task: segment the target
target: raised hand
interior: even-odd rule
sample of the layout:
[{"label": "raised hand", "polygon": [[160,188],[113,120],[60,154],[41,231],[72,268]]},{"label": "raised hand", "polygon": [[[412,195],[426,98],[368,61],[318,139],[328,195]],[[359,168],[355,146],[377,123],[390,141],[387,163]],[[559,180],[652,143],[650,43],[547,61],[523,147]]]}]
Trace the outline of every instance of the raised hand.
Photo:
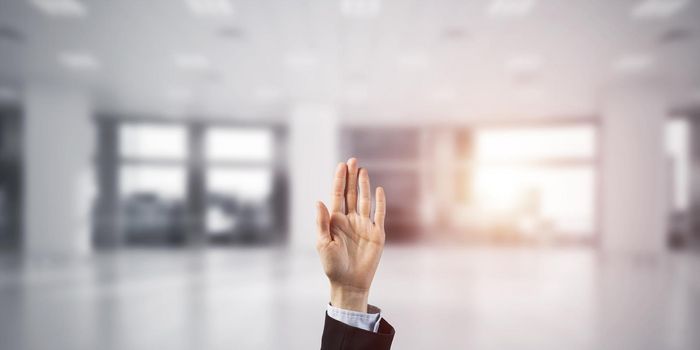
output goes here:
[{"label": "raised hand", "polygon": [[[371,205],[370,182],[367,170],[358,168],[356,158],[350,158],[347,163],[340,163],[337,167],[333,184],[333,196],[330,212],[322,202],[317,202],[317,227],[318,233],[317,250],[321,258],[322,264],[331,286],[331,305],[344,309],[366,312],[369,290],[381,256],[385,240],[384,221],[386,213],[386,201],[383,187],[377,187],[374,220],[370,218]],[[357,189],[359,185],[359,201]]]}]

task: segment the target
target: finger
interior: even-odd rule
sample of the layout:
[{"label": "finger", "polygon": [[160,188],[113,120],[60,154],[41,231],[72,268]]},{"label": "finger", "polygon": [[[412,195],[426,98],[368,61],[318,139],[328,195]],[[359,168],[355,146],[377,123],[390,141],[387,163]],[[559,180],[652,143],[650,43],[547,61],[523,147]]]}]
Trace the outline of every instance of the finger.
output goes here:
[{"label": "finger", "polygon": [[384,227],[384,225],[386,214],[386,201],[384,189],[381,186],[376,188],[375,198],[376,202],[375,207],[375,211],[374,220],[375,224]]},{"label": "finger", "polygon": [[333,183],[332,204],[332,212],[343,212],[345,184],[346,179],[347,167],[345,163],[339,163],[336,169],[335,175]]},{"label": "finger", "polygon": [[359,170],[359,201],[359,213],[361,216],[369,218],[370,216],[371,205],[370,196],[370,181],[369,177],[368,172],[364,167]]},{"label": "finger", "polygon": [[346,209],[347,213],[352,213],[356,211],[357,203],[357,177],[358,173],[357,160],[354,158],[350,158],[347,163],[348,171],[347,183],[346,187],[345,194]]},{"label": "finger", "polygon": [[332,240],[330,233],[330,216],[328,210],[324,204],[319,201],[316,206],[317,208],[317,228],[318,238],[320,241],[327,242]]}]

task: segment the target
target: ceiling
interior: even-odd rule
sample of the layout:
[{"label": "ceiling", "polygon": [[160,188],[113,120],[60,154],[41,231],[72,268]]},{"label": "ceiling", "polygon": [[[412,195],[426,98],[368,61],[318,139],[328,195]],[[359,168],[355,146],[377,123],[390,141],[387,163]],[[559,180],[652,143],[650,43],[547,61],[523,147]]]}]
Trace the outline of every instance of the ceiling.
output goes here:
[{"label": "ceiling", "polygon": [[[293,104],[334,104],[345,118],[379,120],[577,117],[596,115],[607,87],[625,79],[652,86],[666,96],[674,109],[700,105],[700,1],[678,0],[642,0],[677,6],[673,12],[639,17],[641,0],[430,0],[230,0],[229,16],[204,16],[191,9],[208,4],[221,5],[221,0],[0,0],[0,85],[6,97],[32,83],[81,86],[91,93],[98,110],[125,114],[214,115],[253,118],[285,116]],[[47,1],[80,2],[82,14],[61,16],[46,11]],[[512,6],[500,15],[494,14],[494,2]]]}]

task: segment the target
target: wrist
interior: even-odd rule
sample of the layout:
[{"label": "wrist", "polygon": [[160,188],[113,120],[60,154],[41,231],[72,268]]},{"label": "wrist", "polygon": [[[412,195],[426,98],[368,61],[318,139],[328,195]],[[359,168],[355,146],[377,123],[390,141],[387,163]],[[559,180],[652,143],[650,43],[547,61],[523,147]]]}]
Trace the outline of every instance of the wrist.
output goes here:
[{"label": "wrist", "polygon": [[367,313],[369,290],[350,286],[331,284],[331,305],[338,308],[348,310]]}]

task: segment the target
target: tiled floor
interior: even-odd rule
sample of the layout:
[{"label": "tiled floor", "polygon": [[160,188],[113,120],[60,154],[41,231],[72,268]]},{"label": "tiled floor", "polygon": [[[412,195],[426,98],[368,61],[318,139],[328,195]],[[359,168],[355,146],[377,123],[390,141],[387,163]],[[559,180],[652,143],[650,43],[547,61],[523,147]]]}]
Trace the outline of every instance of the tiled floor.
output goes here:
[{"label": "tiled floor", "polygon": [[[674,253],[662,259],[603,256],[589,249],[542,249],[417,247],[405,248],[389,247],[385,252],[371,299],[397,329],[394,349],[700,349],[700,255]],[[0,260],[0,349],[131,349],[136,350],[219,349],[318,349],[327,294],[326,283],[314,252],[293,253],[270,249],[218,249],[205,251],[134,250],[99,255],[83,261],[46,261],[21,264],[10,256]]]}]

